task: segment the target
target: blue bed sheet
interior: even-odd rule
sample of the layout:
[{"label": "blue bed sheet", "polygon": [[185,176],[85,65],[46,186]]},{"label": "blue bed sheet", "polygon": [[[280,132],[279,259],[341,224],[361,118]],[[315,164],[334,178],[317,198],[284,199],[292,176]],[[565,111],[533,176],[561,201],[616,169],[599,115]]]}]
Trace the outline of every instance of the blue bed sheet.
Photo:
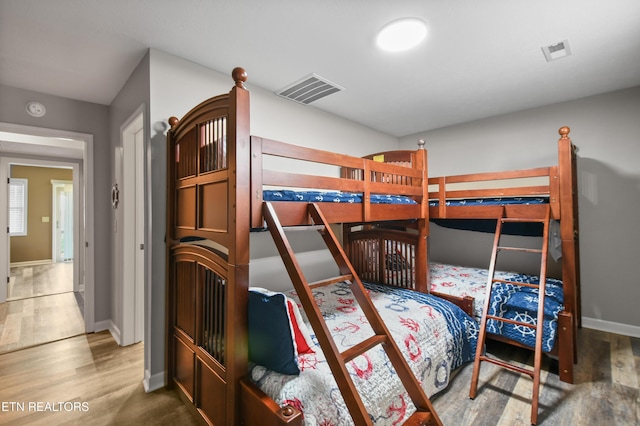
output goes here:
[{"label": "blue bed sheet", "polygon": [[[306,191],[284,190],[264,190],[263,195],[264,201],[287,201],[310,202],[356,203],[362,203],[362,194],[358,193],[331,191]],[[408,197],[395,195],[385,195],[371,194],[370,201],[373,204],[417,204],[416,201]]]},{"label": "blue bed sheet", "polygon": [[[512,205],[517,204],[521,205],[544,204],[549,204],[549,197],[494,197],[492,198],[464,199],[456,199],[446,200],[446,206],[462,206],[501,205]],[[428,204],[432,207],[439,206],[439,200],[430,200]]]}]

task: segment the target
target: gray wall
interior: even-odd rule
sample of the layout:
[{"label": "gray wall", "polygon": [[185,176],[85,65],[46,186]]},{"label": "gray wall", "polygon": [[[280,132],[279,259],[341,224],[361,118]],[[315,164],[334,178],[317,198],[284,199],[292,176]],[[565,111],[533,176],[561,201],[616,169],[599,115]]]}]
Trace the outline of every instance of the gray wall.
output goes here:
[{"label": "gray wall", "polygon": [[[563,124],[571,127],[570,137],[578,147],[579,213],[583,317],[592,320],[616,323],[631,326],[637,334],[640,326],[640,315],[637,304],[640,299],[640,284],[636,270],[640,257],[640,226],[637,220],[640,202],[640,86],[629,89],[500,116],[417,134],[401,138],[400,145],[405,148],[413,146],[418,138],[425,138],[429,156],[429,176],[456,174],[547,166],[555,163],[558,136],[557,131]],[[434,227],[431,231],[430,247],[433,259],[451,263],[480,263],[488,260],[491,241],[472,233]]]},{"label": "gray wall", "polygon": [[[95,295],[95,322],[109,320],[111,316],[111,265],[110,236],[111,225],[110,216],[110,152],[108,119],[109,111],[107,106],[74,100],[6,86],[0,84],[0,121],[13,124],[84,133],[93,135],[94,161],[94,185],[93,190],[95,207],[94,212],[95,240]],[[25,110],[26,103],[37,99],[47,107],[47,114],[40,118],[30,117]]]},{"label": "gray wall", "polygon": [[[145,144],[149,146],[149,57],[147,53],[143,58],[110,105],[111,159],[111,182],[117,182],[121,177],[116,176],[116,164],[115,156],[116,148],[122,148],[121,133],[122,126],[127,123],[142,107],[144,118],[144,126]],[[122,232],[123,226],[116,226],[112,229],[111,240],[111,251],[113,255],[111,264],[112,280],[111,320],[120,332],[123,328],[122,293],[122,255],[124,244],[124,236]],[[145,289],[145,315],[144,319],[145,341],[151,327],[148,302],[150,290],[147,285]],[[119,224],[123,224],[123,208],[111,209],[112,224],[116,219]],[[150,348],[145,347],[145,380],[150,378],[149,368]],[[146,266],[146,277],[152,277],[150,270],[150,262]],[[146,183],[148,188],[153,184],[149,179]],[[121,189],[123,183],[118,182]],[[150,160],[146,163],[150,167]],[[149,207],[145,203],[145,210]],[[148,210],[146,217],[150,217]],[[145,240],[145,246],[149,240]],[[145,233],[149,239],[151,237]]]}]

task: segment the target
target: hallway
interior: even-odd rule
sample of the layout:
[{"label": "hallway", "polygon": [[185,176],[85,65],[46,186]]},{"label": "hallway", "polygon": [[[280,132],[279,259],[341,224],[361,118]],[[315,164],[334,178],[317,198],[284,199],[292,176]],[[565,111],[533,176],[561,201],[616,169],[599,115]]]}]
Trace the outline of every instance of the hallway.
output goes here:
[{"label": "hallway", "polygon": [[58,340],[85,333],[83,310],[84,303],[82,293],[73,291],[73,265],[69,263],[53,263],[44,265],[19,267],[11,268],[11,275],[8,290],[8,301],[0,306],[0,354],[24,348]]}]

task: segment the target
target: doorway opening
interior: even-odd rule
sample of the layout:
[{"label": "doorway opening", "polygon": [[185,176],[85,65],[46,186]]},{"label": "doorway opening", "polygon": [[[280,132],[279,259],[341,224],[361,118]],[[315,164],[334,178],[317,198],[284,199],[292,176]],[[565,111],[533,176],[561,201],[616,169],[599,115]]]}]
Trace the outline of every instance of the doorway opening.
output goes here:
[{"label": "doorway opening", "polygon": [[[93,152],[92,135],[4,123],[0,123],[0,179],[8,183],[13,167],[19,168],[67,170],[71,176],[49,176],[46,182],[47,195],[40,197],[39,201],[47,201],[50,209],[47,213],[40,212],[27,225],[26,233],[46,235],[49,240],[36,248],[47,250],[48,255],[24,259],[12,259],[11,239],[16,240],[21,237],[10,237],[8,233],[0,233],[0,303],[5,303],[6,311],[40,314],[49,310],[55,315],[50,319],[13,315],[2,317],[3,328],[0,334],[0,353],[95,330],[94,322],[93,205]],[[71,322],[56,309],[71,305],[81,308],[74,325],[78,329],[59,336],[42,332],[41,325],[45,324],[58,331],[69,328]],[[36,281],[43,277],[50,279],[49,289],[39,289],[27,290],[32,297],[22,298],[11,293],[18,287],[26,288],[25,281]],[[8,208],[0,208],[0,223],[9,224],[9,208],[8,191],[2,190],[0,194],[0,205]],[[53,282],[66,282],[68,287],[56,291]],[[24,267],[20,274],[13,272],[14,267]],[[34,329],[29,334],[15,331]],[[27,210],[35,210],[33,205],[26,204]],[[19,275],[23,284],[16,283]],[[43,225],[48,227],[46,231],[40,229]],[[33,185],[28,188],[30,192],[34,189]],[[32,323],[34,327],[23,327]]]},{"label": "doorway opening", "polygon": [[75,203],[73,195],[77,188],[74,184],[74,172],[78,173],[78,167],[66,163],[50,164],[33,163],[27,159],[19,160],[15,159],[9,165],[9,246],[10,278],[7,289],[6,300],[11,301],[76,291],[82,291],[78,274],[74,259],[74,246],[80,245],[75,237],[78,233],[76,221],[79,216],[79,205]]}]

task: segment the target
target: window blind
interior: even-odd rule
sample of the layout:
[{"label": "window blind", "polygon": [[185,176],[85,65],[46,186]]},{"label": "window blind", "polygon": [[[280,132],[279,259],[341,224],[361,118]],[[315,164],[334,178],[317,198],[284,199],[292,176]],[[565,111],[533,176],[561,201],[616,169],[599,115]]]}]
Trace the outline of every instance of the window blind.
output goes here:
[{"label": "window blind", "polygon": [[11,178],[9,184],[9,236],[22,236],[27,235],[27,179]]}]

